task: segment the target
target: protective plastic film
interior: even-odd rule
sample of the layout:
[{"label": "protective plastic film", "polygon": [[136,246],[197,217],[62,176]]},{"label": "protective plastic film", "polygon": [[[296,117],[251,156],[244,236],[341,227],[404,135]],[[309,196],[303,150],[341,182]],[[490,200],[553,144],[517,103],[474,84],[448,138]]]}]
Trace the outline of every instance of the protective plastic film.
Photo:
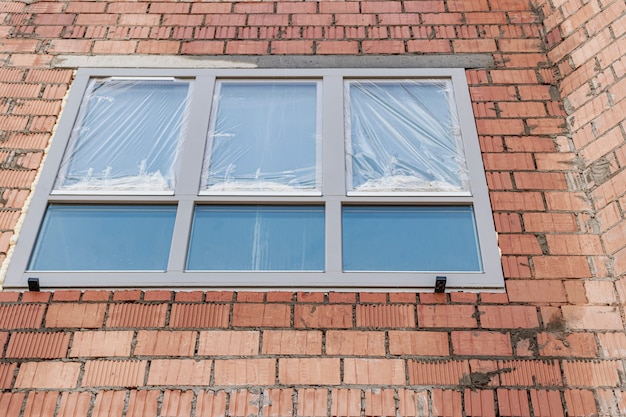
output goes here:
[{"label": "protective plastic film", "polygon": [[347,190],[355,192],[420,192],[469,192],[469,177],[462,146],[459,123],[454,102],[451,80],[387,80],[381,81],[345,81],[346,111],[345,115],[347,167]]},{"label": "protective plastic film", "polygon": [[177,159],[184,135],[185,119],[190,83],[171,80],[148,80],[109,79],[91,81],[86,94],[56,181],[55,190],[59,192],[96,192],[105,193],[144,192],[169,192],[174,190]]},{"label": "protective plastic film", "polygon": [[249,192],[274,193],[312,192],[319,190],[320,160],[318,155],[320,148],[318,136],[320,121],[318,115],[317,83],[304,81],[292,82],[246,82],[224,81],[217,84],[206,156],[204,164],[201,191],[209,193]]}]

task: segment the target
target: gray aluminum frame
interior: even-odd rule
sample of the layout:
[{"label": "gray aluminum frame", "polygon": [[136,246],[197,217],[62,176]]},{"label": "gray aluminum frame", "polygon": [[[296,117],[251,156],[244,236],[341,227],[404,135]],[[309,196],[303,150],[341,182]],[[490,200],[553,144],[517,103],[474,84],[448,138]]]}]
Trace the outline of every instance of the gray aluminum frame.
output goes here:
[{"label": "gray aluminum frame", "polygon": [[[39,179],[3,285],[7,288],[25,288],[29,277],[39,278],[43,288],[78,287],[166,287],[267,288],[274,287],[333,289],[367,288],[380,289],[433,289],[436,276],[447,276],[447,289],[477,290],[481,289],[502,290],[504,286],[500,257],[471,103],[464,69],[455,68],[399,69],[395,68],[357,69],[131,69],[85,68],[78,71]],[[344,113],[344,79],[366,79],[407,78],[423,79],[446,78],[452,81],[470,179],[472,195],[347,195],[345,178]],[[70,194],[52,193],[54,183],[89,80],[94,77],[175,77],[193,80],[188,119],[189,123],[181,157],[174,195],[134,195]],[[215,79],[318,79],[322,81],[322,196],[256,195],[212,195],[199,193],[201,173],[207,138]],[[172,204],[178,207],[167,270],[162,272],[122,271],[28,271],[27,267],[46,208],[50,203],[117,203]],[[381,205],[471,205],[474,210],[483,268],[483,272],[342,272],[341,206],[346,204]],[[325,206],[325,256],[326,268],[324,272],[290,271],[185,271],[186,257],[194,209],[197,204],[305,204]]]}]

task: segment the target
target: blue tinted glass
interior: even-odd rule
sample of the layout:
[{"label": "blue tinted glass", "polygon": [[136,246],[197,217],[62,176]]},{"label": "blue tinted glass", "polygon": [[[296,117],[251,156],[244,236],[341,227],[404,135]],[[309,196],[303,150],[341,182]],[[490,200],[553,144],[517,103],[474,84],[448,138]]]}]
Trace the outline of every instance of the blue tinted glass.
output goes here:
[{"label": "blue tinted glass", "polygon": [[344,207],[342,223],[343,239],[343,269],[349,271],[481,271],[481,264],[472,207]]},{"label": "blue tinted glass", "polygon": [[313,270],[320,271],[324,269],[324,211],[322,207],[252,206],[198,206],[195,211],[187,266],[187,270]]},{"label": "blue tinted glass", "polygon": [[76,205],[50,205],[47,210],[29,267],[32,270],[166,270],[176,211],[175,206],[98,206]]}]

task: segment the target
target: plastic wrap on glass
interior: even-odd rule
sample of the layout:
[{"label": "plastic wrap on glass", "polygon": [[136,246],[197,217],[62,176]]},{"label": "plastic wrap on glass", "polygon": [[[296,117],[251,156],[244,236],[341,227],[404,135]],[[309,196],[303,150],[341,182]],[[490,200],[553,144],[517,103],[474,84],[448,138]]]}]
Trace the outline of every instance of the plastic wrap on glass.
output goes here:
[{"label": "plastic wrap on glass", "polygon": [[178,157],[184,136],[190,83],[186,81],[149,79],[113,79],[95,79],[90,82],[68,145],[54,188],[56,192],[79,193],[170,193],[174,190]]},{"label": "plastic wrap on glass", "polygon": [[216,84],[210,128],[201,184],[201,193],[264,193],[271,194],[319,192],[320,184],[321,147],[319,137],[320,125],[318,92],[318,83],[309,81],[289,82],[245,82],[223,81]]},{"label": "plastic wrap on glass", "polygon": [[347,191],[361,193],[469,193],[469,172],[465,160],[458,117],[454,101],[451,80],[392,80],[358,81],[345,81],[345,104]]}]

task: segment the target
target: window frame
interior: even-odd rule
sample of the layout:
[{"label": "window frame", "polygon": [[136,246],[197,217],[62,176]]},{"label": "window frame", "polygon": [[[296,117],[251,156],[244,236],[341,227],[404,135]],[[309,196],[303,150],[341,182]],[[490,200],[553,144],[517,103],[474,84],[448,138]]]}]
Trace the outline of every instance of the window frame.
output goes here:
[{"label": "window frame", "polygon": [[[447,276],[447,290],[502,290],[504,285],[500,256],[472,107],[464,69],[456,68],[257,69],[253,68],[185,69],[133,69],[83,68],[78,70],[38,179],[17,244],[12,255],[4,284],[5,288],[24,288],[31,277],[39,278],[43,288],[74,287],[151,287],[284,288],[348,289],[352,288],[432,290],[437,276]],[[412,79],[428,79],[442,78],[451,79],[470,179],[471,195],[423,194],[348,195],[346,188],[344,121],[344,80],[373,79]],[[193,80],[187,117],[188,123],[179,162],[175,190],[172,195],[77,193],[67,194],[52,192],[58,172],[90,78],[126,77],[139,79],[172,77]],[[200,191],[201,175],[212,111],[214,86],[217,80],[321,80],[322,131],[321,136],[322,172],[321,195],[238,195],[208,194]],[[473,208],[483,270],[479,272],[343,272],[342,267],[341,213],[343,205],[469,205]],[[120,271],[31,271],[27,268],[47,206],[63,204],[153,204],[178,205],[166,272]],[[325,209],[325,272],[310,271],[186,271],[185,266],[195,205],[203,204],[250,205],[268,204],[323,205]]]}]

